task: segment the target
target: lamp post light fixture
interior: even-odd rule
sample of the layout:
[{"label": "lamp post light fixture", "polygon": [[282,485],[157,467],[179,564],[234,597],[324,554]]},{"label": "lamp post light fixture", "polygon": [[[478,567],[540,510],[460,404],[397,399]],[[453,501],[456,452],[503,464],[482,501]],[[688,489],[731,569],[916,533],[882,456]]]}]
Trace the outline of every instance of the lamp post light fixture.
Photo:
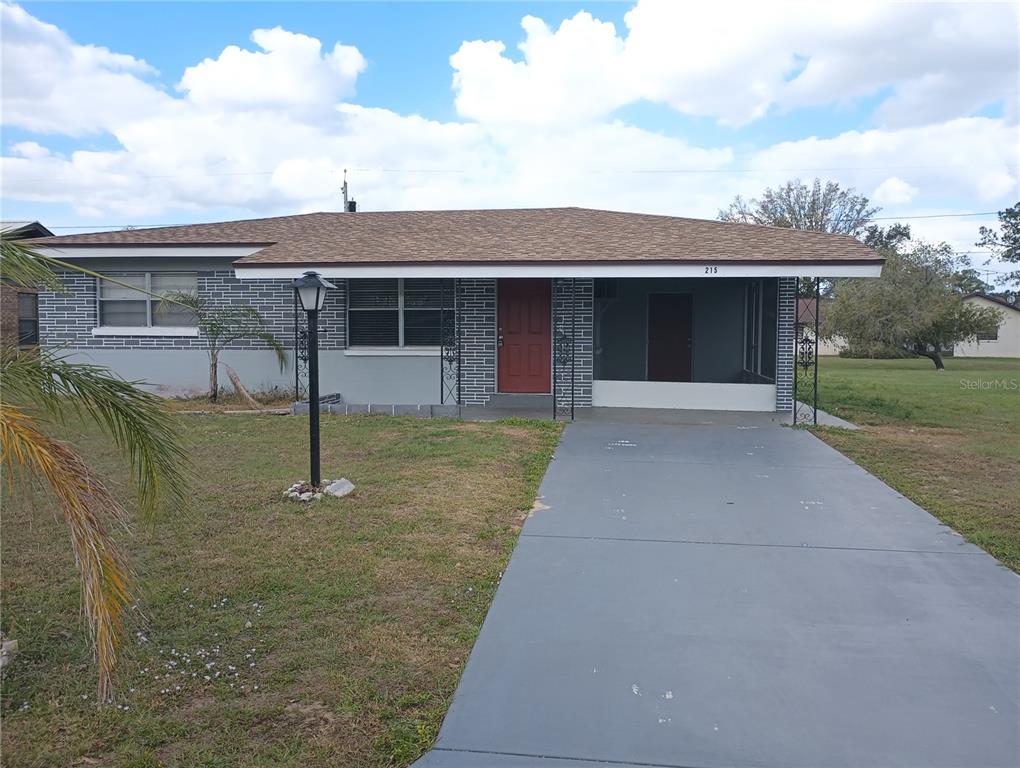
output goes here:
[{"label": "lamp post light fixture", "polygon": [[308,364],[310,439],[310,483],[317,489],[321,482],[319,436],[320,407],[319,401],[318,352],[318,330],[317,326],[318,314],[324,304],[327,290],[335,288],[332,284],[324,280],[316,271],[306,271],[303,276],[294,280],[293,285],[303,309],[308,314]]}]

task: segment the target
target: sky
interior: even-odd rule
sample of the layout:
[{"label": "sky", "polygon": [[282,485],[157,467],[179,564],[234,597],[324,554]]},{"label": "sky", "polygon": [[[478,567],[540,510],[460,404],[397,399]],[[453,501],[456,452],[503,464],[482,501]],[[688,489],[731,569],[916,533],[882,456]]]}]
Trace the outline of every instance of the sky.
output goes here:
[{"label": "sky", "polygon": [[835,180],[881,205],[880,222],[909,221],[916,237],[948,242],[982,269],[1007,271],[974,246],[979,227],[1018,199],[1020,26],[1016,3],[689,3],[669,0],[627,2],[418,3],[2,3],[2,115],[0,203],[4,220],[40,220],[59,234],[108,227],[187,223],[340,209],[343,169],[360,210],[574,206],[712,218],[738,194],[750,198],[791,178]]}]

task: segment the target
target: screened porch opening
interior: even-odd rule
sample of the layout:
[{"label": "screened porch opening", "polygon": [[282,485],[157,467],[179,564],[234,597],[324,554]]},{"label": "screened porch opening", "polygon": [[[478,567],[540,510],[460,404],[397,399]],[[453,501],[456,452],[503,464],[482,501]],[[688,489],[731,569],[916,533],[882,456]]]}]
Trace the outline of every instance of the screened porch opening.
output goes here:
[{"label": "screened porch opening", "polygon": [[776,404],[778,278],[611,278],[595,280],[593,404],[608,406],[772,411]]}]

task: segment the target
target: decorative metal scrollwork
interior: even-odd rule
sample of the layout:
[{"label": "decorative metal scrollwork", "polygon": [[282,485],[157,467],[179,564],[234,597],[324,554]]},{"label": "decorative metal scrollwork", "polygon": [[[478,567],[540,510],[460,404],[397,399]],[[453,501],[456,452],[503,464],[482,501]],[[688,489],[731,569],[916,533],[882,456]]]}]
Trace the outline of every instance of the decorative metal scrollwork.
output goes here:
[{"label": "decorative metal scrollwork", "polygon": [[577,286],[575,277],[568,280],[556,281],[553,296],[553,369],[552,373],[553,393],[553,419],[575,419],[576,369]]},{"label": "decorative metal scrollwork", "polygon": [[816,278],[809,286],[799,286],[797,293],[795,325],[795,339],[793,381],[793,424],[806,423],[817,425],[818,407],[818,350],[820,331],[820,279]]},{"label": "decorative metal scrollwork", "polygon": [[296,289],[294,295],[294,350],[295,382],[294,397],[295,401],[301,401],[307,399],[308,395],[309,362],[309,345],[307,321],[306,313],[302,311]]},{"label": "decorative metal scrollwork", "polygon": [[462,331],[459,278],[450,285],[444,280],[441,287],[440,316],[440,404],[450,403],[461,404],[462,374]]}]

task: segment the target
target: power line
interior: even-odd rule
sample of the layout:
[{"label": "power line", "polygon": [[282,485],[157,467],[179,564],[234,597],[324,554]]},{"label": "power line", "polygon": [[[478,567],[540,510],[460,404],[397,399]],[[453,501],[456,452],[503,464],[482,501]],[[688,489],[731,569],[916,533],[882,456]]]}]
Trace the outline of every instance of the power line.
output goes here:
[{"label": "power line", "polygon": [[912,215],[902,216],[873,217],[871,221],[892,220],[915,219],[949,218],[993,215],[997,215],[998,211],[992,211],[988,212],[959,213],[945,214]]},{"label": "power line", "polygon": [[[872,171],[917,170],[956,167],[950,164],[928,164],[924,165],[843,166],[767,168],[718,168],[714,169],[696,168],[574,168],[574,172],[596,174],[647,174],[651,175],[789,173],[799,173],[829,171]],[[123,174],[111,173],[108,178],[122,178],[126,181],[135,180],[160,180],[178,178],[272,176],[276,171],[249,171],[245,172],[202,172],[175,174],[137,175],[127,177]],[[438,168],[415,168],[355,167],[350,170],[366,173],[401,174],[469,174],[478,169]],[[52,181],[52,177],[35,177],[19,178],[15,176],[11,181],[18,183],[38,183]],[[330,169],[328,174],[337,174],[341,169]],[[1008,167],[1016,167],[1018,163],[1002,163]]]}]

